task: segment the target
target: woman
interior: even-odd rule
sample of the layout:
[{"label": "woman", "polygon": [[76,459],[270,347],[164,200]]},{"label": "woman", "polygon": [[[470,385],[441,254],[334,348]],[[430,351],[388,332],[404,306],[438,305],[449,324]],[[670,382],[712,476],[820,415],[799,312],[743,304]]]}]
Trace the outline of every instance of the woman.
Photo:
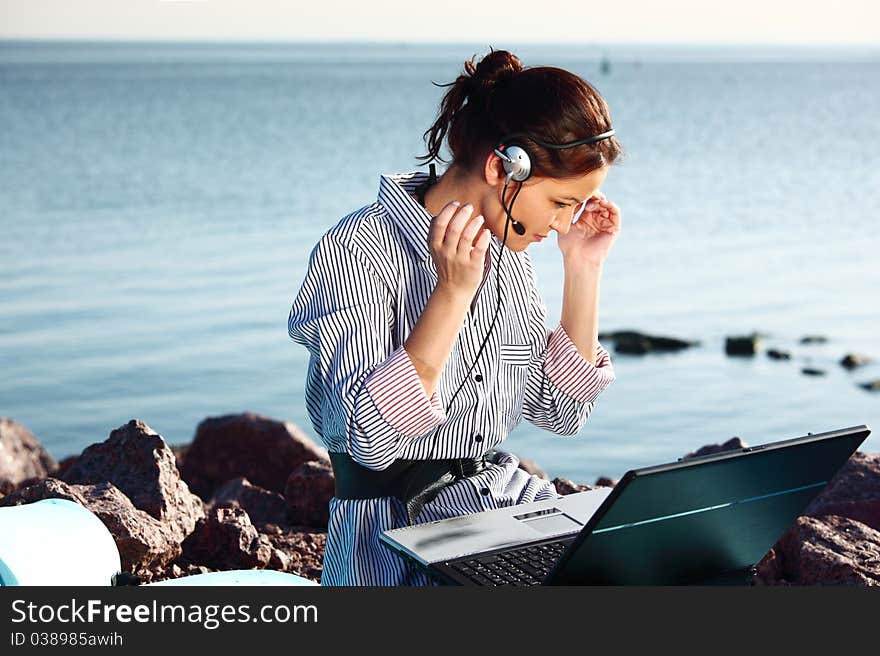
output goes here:
[{"label": "woman", "polygon": [[[572,73],[553,67],[524,68],[516,55],[494,50],[475,66],[470,60],[444,97],[438,119],[425,135],[429,153],[421,159],[436,159],[445,136],[454,159],[441,177],[417,172],[381,176],[377,201],[346,216],[320,239],[312,252],[306,276],[288,318],[289,335],[311,353],[306,385],[307,405],[313,425],[331,454],[337,493],[332,499],[321,585],[431,585],[433,581],[378,543],[383,530],[559,496],[552,483],[519,469],[516,456],[494,449],[522,419],[561,435],[577,435],[588,418],[598,395],[615,379],[609,355],[598,341],[598,297],[603,263],[620,231],[620,209],[598,190],[621,149],[613,136],[607,104],[589,84]],[[546,312],[526,249],[556,230],[565,272],[561,322],[551,331],[545,327]]]}]

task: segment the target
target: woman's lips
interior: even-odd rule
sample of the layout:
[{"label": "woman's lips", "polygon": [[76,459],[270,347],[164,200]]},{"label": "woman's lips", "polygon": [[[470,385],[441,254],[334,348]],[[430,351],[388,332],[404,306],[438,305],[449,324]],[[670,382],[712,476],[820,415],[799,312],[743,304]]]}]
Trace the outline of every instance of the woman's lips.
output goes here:
[{"label": "woman's lips", "polygon": [[535,241],[539,241],[538,242],[542,241],[545,237],[541,235],[537,234],[535,234]]}]

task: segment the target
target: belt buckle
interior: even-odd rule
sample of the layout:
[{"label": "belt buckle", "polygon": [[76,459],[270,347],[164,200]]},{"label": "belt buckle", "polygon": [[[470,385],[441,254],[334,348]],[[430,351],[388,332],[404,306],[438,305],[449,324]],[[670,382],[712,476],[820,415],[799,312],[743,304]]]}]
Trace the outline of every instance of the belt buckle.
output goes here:
[{"label": "belt buckle", "polygon": [[483,469],[485,465],[485,454],[477,458],[456,458],[454,464],[455,471],[458,478],[465,478],[474,474],[475,474]]}]

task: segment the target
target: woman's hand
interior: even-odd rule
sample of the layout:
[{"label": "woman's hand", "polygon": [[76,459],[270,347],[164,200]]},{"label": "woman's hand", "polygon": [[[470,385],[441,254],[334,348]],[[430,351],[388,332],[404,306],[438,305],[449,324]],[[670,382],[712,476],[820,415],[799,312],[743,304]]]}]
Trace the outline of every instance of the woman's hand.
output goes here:
[{"label": "woman's hand", "polygon": [[472,217],[473,207],[469,204],[460,206],[454,201],[445,206],[431,223],[428,239],[429,249],[437,271],[439,285],[469,300],[473,297],[484,275],[485,259],[490,240],[490,232],[488,228],[483,228],[484,221],[482,215]]},{"label": "woman's hand", "polygon": [[557,242],[567,264],[577,265],[586,264],[601,266],[620,233],[621,221],[621,211],[616,204],[608,200],[602,192],[597,191],[590,200],[577,222],[572,224],[567,234],[558,233]]}]

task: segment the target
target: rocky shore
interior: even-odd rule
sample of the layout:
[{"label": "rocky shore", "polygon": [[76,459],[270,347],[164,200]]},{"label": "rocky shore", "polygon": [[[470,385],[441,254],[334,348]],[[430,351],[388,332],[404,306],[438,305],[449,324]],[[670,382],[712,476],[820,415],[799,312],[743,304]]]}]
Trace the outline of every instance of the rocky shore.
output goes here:
[{"label": "rocky shore", "polygon": [[[327,452],[294,424],[250,413],[208,418],[200,423],[190,445],[174,446],[137,418],[112,431],[106,440],[90,445],[79,454],[57,462],[25,427],[11,419],[0,418],[0,506],[18,505],[46,498],[65,498],[86,506],[102,520],[116,541],[124,569],[132,583],[149,582],[218,570],[264,568],[293,573],[319,582],[328,520],[328,503],[335,486]],[[834,479],[785,532],[758,565],[755,585],[880,585],[880,454],[855,453]],[[560,495],[617,483],[603,476],[591,486],[560,478],[552,479]],[[738,437],[719,445],[706,445],[684,458],[746,446]],[[533,462],[520,456],[522,469],[546,478],[546,474]]]},{"label": "rocky shore", "polygon": [[[597,338],[605,344],[613,344],[614,353],[636,356],[642,356],[654,354],[674,353],[703,345],[703,340],[689,340],[673,337],[652,335],[633,330],[620,330],[600,333]],[[784,344],[786,351],[779,348],[763,348],[767,358],[777,361],[801,362],[800,373],[806,376],[825,376],[831,363],[825,357],[823,367],[811,366],[814,358],[810,351],[813,346],[828,344],[829,338],[822,335],[807,335],[800,338],[796,344]],[[756,357],[761,351],[763,341],[773,337],[769,334],[756,331],[746,335],[737,335],[725,336],[724,347],[726,355],[732,357]],[[862,353],[845,352],[836,363],[849,372],[859,371],[877,360]],[[880,391],[880,379],[875,378],[856,382],[857,386],[870,392]]]}]

